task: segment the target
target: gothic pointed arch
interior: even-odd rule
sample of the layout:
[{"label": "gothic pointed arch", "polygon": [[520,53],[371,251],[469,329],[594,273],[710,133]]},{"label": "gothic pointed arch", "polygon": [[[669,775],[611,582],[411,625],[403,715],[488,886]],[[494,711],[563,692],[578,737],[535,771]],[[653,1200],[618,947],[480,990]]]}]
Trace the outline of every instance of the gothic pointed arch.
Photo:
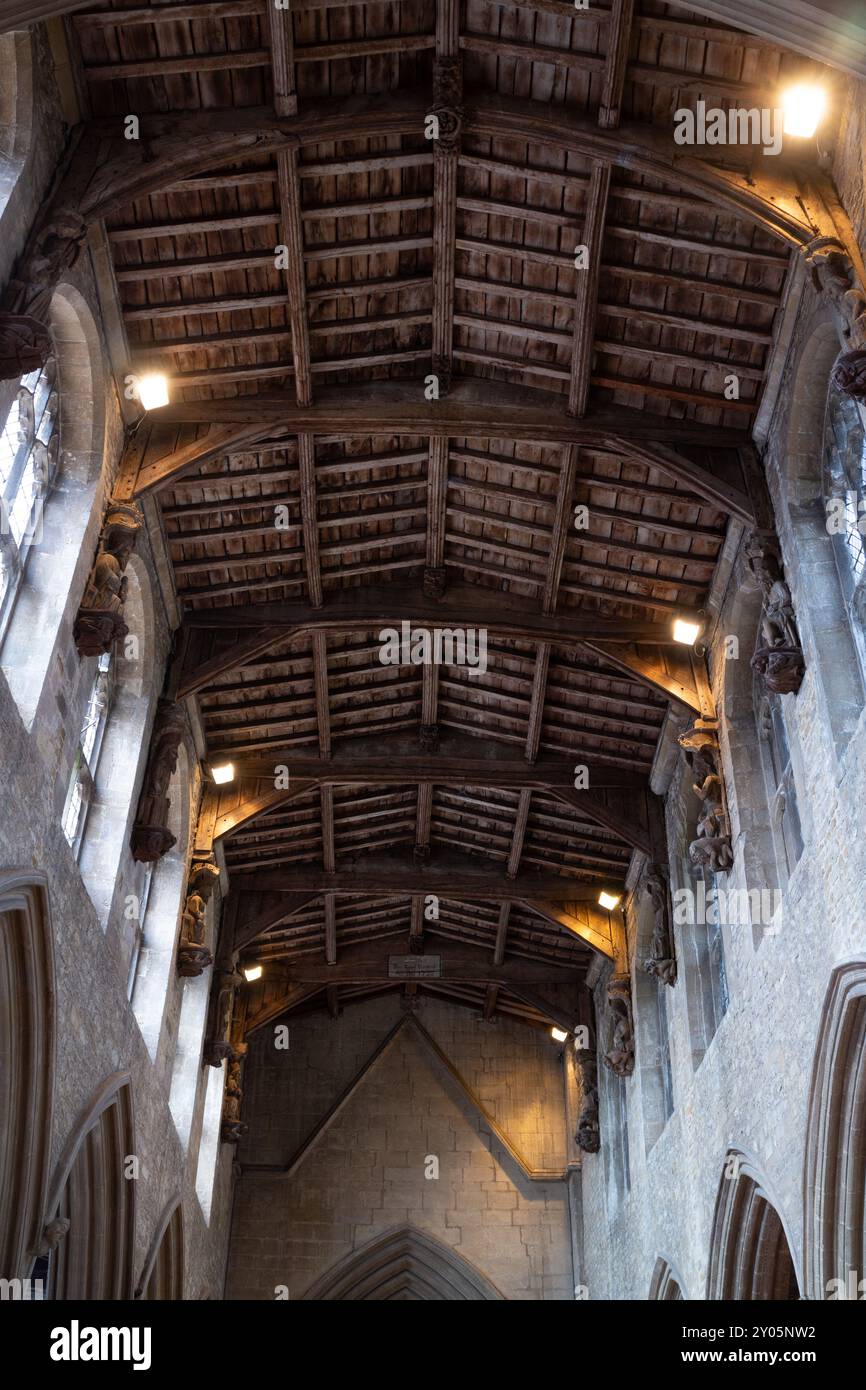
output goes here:
[{"label": "gothic pointed arch", "polygon": [[685,1299],[684,1284],[677,1270],[664,1257],[659,1256],[655,1263],[648,1296],[648,1301],[679,1301]]},{"label": "gothic pointed arch", "polygon": [[135,1154],[132,1095],[129,1072],[116,1072],[106,1078],[84,1109],[66,1143],[53,1177],[46,1213],[58,1231],[57,1243],[50,1255],[47,1276],[48,1297],[59,1300],[106,1300],[129,1299],[132,1295],[132,1268],[135,1214],[135,1182],[125,1174],[127,1160]]},{"label": "gothic pointed arch", "polygon": [[178,1301],[183,1299],[184,1267],[184,1231],[183,1214],[180,1195],[175,1195],[163,1210],[148,1252],[141,1275],[136,1286],[135,1298],[148,1301]]},{"label": "gothic pointed arch", "polygon": [[25,1278],[41,1240],[50,1153],[55,1024],[54,956],[47,894],[43,876],[13,870],[0,873],[0,1277]]},{"label": "gothic pointed arch", "polygon": [[405,1227],[386,1233],[341,1260],[310,1288],[304,1296],[305,1301],[427,1301],[502,1300],[503,1296],[495,1286],[463,1258],[425,1233],[412,1227]]},{"label": "gothic pointed arch", "polygon": [[862,1297],[857,1285],[864,1275],[866,1256],[866,1045],[866,960],[855,960],[839,966],[833,972],[824,1003],[812,1071],[804,1166],[804,1249],[805,1285],[808,1298]]},{"label": "gothic pointed arch", "polygon": [[798,1277],[784,1219],[778,1202],[773,1199],[766,1181],[750,1158],[740,1151],[731,1149],[726,1156],[717,1198],[712,1230],[707,1290],[707,1300],[764,1301],[792,1301],[800,1298]]}]

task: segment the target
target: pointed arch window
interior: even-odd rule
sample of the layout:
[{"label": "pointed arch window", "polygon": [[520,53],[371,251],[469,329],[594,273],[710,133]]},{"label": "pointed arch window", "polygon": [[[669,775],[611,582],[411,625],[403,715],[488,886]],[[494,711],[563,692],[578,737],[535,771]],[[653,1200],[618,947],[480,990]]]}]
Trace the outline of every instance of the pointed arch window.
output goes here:
[{"label": "pointed arch window", "polygon": [[767,693],[756,682],[757,720],[765,782],[771,815],[771,826],[776,848],[776,856],[786,880],[791,876],[803,853],[804,843],[794,771],[781,696]]},{"label": "pointed arch window", "polygon": [[88,699],[62,818],[62,829],[77,858],[83,841],[88,811],[94,796],[96,772],[115,693],[115,667],[113,651],[99,656],[95,675]]},{"label": "pointed arch window", "polygon": [[41,538],[43,507],[56,478],[59,453],[58,400],[55,362],[51,358],[43,368],[24,376],[5,418],[0,436],[0,643],[5,635],[25,570],[29,551]]},{"label": "pointed arch window", "polygon": [[862,667],[866,672],[866,435],[863,418],[857,405],[850,397],[831,387],[828,395],[824,427],[823,454],[823,487],[827,526],[831,536],[838,573]]}]

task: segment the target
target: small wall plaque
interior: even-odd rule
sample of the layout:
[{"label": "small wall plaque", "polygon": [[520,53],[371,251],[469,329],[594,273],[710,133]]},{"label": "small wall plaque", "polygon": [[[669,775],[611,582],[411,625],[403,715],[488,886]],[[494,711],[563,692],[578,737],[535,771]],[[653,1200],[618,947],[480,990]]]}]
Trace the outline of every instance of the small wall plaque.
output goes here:
[{"label": "small wall plaque", "polygon": [[400,978],[435,978],[441,976],[441,957],[437,955],[391,955],[389,959],[389,977]]}]

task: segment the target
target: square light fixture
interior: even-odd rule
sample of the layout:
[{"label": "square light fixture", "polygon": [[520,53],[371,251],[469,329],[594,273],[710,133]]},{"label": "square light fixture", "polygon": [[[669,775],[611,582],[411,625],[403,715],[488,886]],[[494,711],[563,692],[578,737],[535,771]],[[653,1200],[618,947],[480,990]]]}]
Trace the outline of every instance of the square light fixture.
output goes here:
[{"label": "square light fixture", "polygon": [[247,982],[254,982],[263,976],[263,967],[260,965],[252,965],[254,966],[245,967],[243,971],[244,976]]},{"label": "square light fixture", "polygon": [[686,645],[693,646],[701,632],[701,624],[682,619],[675,619],[673,626],[673,640]]},{"label": "square light fixture", "polygon": [[603,890],[599,893],[598,902],[603,908],[610,911],[616,908],[619,904],[621,900],[621,895],[611,893]]},{"label": "square light fixture", "polygon": [[556,1041],[561,1043],[566,1041],[568,1037],[568,1033],[565,1031],[557,1027],[551,1027],[551,1037]]},{"label": "square light fixture", "polygon": [[212,765],[210,770],[213,781],[218,785],[223,785],[232,781],[235,775],[233,763],[229,762],[218,765]]}]

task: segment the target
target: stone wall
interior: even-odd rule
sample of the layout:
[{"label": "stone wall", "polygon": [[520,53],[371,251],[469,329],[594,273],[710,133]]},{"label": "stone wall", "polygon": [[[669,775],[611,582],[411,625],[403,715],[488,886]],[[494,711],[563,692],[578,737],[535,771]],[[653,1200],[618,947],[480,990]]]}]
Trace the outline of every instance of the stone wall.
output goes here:
[{"label": "stone wall", "polygon": [[[291,1022],[288,1051],[276,1048],[273,1028],[254,1037],[245,1068],[244,1117],[251,1127],[238,1152],[244,1173],[237,1184],[227,1290],[229,1298],[273,1299],[279,1285],[297,1299],[338,1261],[389,1231],[413,1227],[452,1249],[509,1298],[564,1300],[573,1296],[568,1204],[564,1180],[531,1180],[513,1153],[490,1130],[481,1113],[392,996],[352,1006],[336,1023],[320,1012]],[[466,1010],[424,1000],[419,1007],[418,1020],[530,1171],[564,1175],[566,1159],[562,1069],[558,1050],[547,1035],[501,1019],[490,1025]],[[287,1166],[342,1095],[345,1100],[288,1176],[258,1173],[254,1164]],[[349,1093],[351,1083],[395,1027],[402,1026]],[[428,1177],[432,1158],[438,1159],[438,1177]]]},{"label": "stone wall", "polygon": [[[122,414],[108,363],[100,305],[89,252],[85,252],[57,295],[52,319],[59,365],[61,465],[57,485],[46,503],[43,539],[31,554],[0,660],[0,784],[4,793],[0,822],[0,869],[35,870],[45,876],[55,951],[57,1044],[50,1171],[98,1087],[114,1072],[130,1073],[139,1174],[136,1181],[135,1278],[140,1276],[162,1213],[173,1198],[182,1197],[185,1249],[185,1297],[221,1297],[231,1193],[231,1148],[220,1146],[209,1223],[196,1193],[196,1169],[209,1069],[197,1064],[193,1120],[186,1148],[178,1136],[168,1104],[183,990],[173,968],[168,974],[156,1056],[152,1061],[126,992],[133,936],[123,906],[141,876],[128,844],[171,637],[170,623],[156,571],[165,568],[145,526],[140,531],[132,568],[144,615],[139,650],[132,659],[119,658],[114,727],[122,732],[97,774],[97,799],[81,865],[75,860],[59,823],[96,662],[78,657],[72,634],[73,623],[92,562],[123,439]],[[34,165],[16,187],[2,222],[0,280],[43,193],[42,165],[55,163],[64,136],[43,30],[34,31]],[[185,786],[178,788],[176,816],[183,852],[194,829],[201,780],[192,727],[184,755],[190,772]],[[105,789],[116,784],[127,787],[121,805]],[[172,909],[177,931],[181,904],[179,882]]]},{"label": "stone wall", "polygon": [[[675,988],[665,990],[673,1086],[674,1112],[652,1144],[659,1108],[645,1088],[651,1060],[640,1056],[647,1039],[637,1027],[637,1067],[626,1084],[630,1189],[617,1203],[610,1201],[603,1152],[615,1136],[602,1134],[603,1153],[584,1157],[581,1186],[589,1299],[646,1299],[659,1257],[676,1269],[687,1298],[705,1298],[713,1217],[728,1151],[744,1153],[781,1217],[803,1292],[806,1130],[811,1072],[824,999],[836,965],[866,956],[866,918],[862,890],[866,867],[863,807],[866,803],[866,694],[840,595],[820,498],[821,436],[829,369],[839,345],[827,312],[803,280],[793,333],[779,347],[781,384],[768,432],[764,460],[808,667],[800,693],[783,698],[805,849],[787,884],[775,858],[748,668],[756,631],[756,605],[741,554],[735,557],[710,655],[713,688],[722,719],[722,748],[731,803],[735,860],[719,885],[736,889],[782,888],[781,908],[772,922],[726,926],[722,931],[728,1004],[719,1021],[706,1019],[706,986],[687,926],[674,927],[681,975]],[[681,762],[664,773],[672,885],[683,882],[690,807],[686,771]],[[853,109],[847,108],[842,125],[835,174],[862,235],[863,161]],[[740,637],[739,658],[725,659],[725,635]]]}]

